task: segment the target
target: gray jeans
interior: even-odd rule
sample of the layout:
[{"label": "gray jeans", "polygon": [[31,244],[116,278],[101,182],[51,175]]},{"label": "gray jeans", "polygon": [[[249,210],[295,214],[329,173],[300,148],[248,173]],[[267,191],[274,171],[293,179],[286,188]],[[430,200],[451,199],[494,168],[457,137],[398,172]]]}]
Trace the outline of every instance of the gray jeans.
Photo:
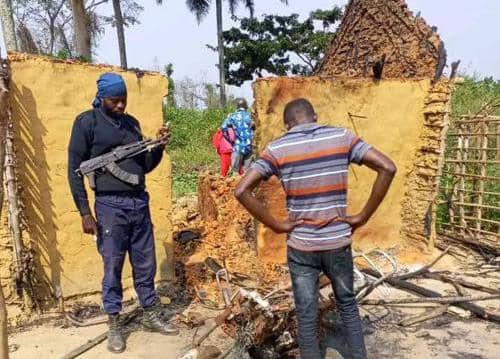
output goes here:
[{"label": "gray jeans", "polygon": [[245,155],[244,155],[237,151],[232,152],[231,161],[231,166],[233,173],[241,173],[247,170],[249,167],[251,163],[251,154]]},{"label": "gray jeans", "polygon": [[322,271],[332,282],[336,303],[340,313],[347,336],[347,341],[350,348],[350,354],[349,359],[366,359],[366,352],[360,319],[353,287],[353,264],[351,247],[349,246],[338,251],[326,251],[304,252],[288,247],[288,264],[292,281],[298,324],[298,341],[302,359],[323,359],[320,349],[317,333],[317,326],[319,310],[319,276]]}]

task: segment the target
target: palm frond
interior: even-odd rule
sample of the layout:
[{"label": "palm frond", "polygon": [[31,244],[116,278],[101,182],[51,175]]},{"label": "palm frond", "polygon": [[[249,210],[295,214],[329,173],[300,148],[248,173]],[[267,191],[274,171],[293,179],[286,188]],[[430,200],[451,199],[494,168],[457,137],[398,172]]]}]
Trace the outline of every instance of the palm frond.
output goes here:
[{"label": "palm frond", "polygon": [[211,0],[186,0],[186,4],[189,10],[193,13],[194,13],[196,17],[198,22],[202,22],[200,21],[209,13]]}]

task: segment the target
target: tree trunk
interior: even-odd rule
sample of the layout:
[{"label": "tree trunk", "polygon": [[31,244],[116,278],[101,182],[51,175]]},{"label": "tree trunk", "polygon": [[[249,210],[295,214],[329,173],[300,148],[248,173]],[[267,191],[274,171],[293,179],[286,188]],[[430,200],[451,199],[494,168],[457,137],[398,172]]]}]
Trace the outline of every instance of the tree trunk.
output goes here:
[{"label": "tree trunk", "polygon": [[216,0],[217,29],[218,44],[219,64],[219,72],[220,98],[221,106],[224,107],[226,106],[225,75],[225,69],[224,62],[225,64],[224,55],[223,31],[222,16],[222,0]]},{"label": "tree trunk", "polygon": [[65,33],[64,29],[62,25],[59,25],[57,29],[58,29],[59,37],[64,49],[66,50],[70,58],[72,55],[72,50]]},{"label": "tree trunk", "polygon": [[117,32],[121,66],[123,69],[127,69],[127,62],[126,47],[124,29],[124,25],[122,13],[120,4],[120,0],[113,0],[113,5]]},{"label": "tree trunk", "polygon": [[88,15],[86,12],[84,4],[84,0],[71,0],[75,38],[76,44],[76,56],[91,60],[91,38],[89,30],[88,21]]},{"label": "tree trunk", "polygon": [[12,0],[0,0],[0,21],[1,21],[5,44],[7,51],[17,51],[18,49],[16,39],[15,27],[14,22],[12,6]]},{"label": "tree trunk", "polygon": [[[0,143],[4,144],[6,139],[7,126],[9,121],[10,113],[9,93],[10,71],[7,60],[0,59],[1,68],[0,69]],[[8,359],[9,355],[8,346],[7,319],[7,310],[2,287],[0,283],[0,359]],[[0,163],[4,164],[5,154],[5,146],[1,145],[0,148]],[[4,195],[4,186],[0,186],[0,204],[2,204]],[[3,179],[3,166],[0,166],[0,178]],[[1,215],[2,206],[0,205],[0,213]]]},{"label": "tree trunk", "polygon": [[17,34],[19,42],[19,51],[27,53],[38,54],[39,52],[38,48],[29,29],[21,22],[18,22]]}]

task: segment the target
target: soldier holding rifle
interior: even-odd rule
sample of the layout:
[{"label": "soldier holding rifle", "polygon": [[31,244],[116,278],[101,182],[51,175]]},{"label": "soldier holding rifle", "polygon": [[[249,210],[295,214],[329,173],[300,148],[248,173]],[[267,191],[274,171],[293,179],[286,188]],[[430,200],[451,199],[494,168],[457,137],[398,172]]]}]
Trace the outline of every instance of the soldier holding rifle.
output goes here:
[{"label": "soldier holding rifle", "polygon": [[149,206],[149,196],[145,189],[145,175],[153,170],[160,162],[170,134],[166,127],[159,129],[157,136],[158,141],[149,142],[150,146],[117,160],[93,172],[89,176],[96,195],[95,206],[96,221],[91,212],[82,174],[81,165],[90,159],[109,158],[109,153],[139,141],[144,140],[137,120],[125,112],[127,101],[127,89],[122,77],[114,73],[105,73],[97,80],[97,93],[92,109],[77,116],[73,126],[68,152],[69,183],[74,200],[82,219],[83,233],[97,235],[97,248],[102,257],[104,265],[104,277],[102,283],[102,294],[104,310],[109,316],[108,349],[113,352],[122,352],[126,349],[120,321],[119,314],[122,308],[122,271],[126,253],[128,252],[133,271],[134,284],[140,303],[144,310],[143,324],[147,329],[165,334],[178,334],[177,329],[162,320],[154,282],[156,270],[155,248]]}]

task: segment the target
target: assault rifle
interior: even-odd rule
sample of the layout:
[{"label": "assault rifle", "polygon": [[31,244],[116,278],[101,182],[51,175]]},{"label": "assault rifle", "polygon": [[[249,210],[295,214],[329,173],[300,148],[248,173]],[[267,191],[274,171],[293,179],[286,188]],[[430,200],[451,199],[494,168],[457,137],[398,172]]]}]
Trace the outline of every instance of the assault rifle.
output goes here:
[{"label": "assault rifle", "polygon": [[[95,190],[95,174],[99,171],[107,171],[117,178],[124,182],[134,185],[139,184],[139,176],[128,172],[120,168],[116,162],[125,159],[134,157],[147,151],[150,151],[162,145],[160,140],[147,139],[116,147],[111,151],[102,155],[90,159],[82,162],[79,167],[75,172],[80,176],[87,176],[89,180],[89,184],[91,189]],[[168,122],[165,127],[169,128]]]}]

